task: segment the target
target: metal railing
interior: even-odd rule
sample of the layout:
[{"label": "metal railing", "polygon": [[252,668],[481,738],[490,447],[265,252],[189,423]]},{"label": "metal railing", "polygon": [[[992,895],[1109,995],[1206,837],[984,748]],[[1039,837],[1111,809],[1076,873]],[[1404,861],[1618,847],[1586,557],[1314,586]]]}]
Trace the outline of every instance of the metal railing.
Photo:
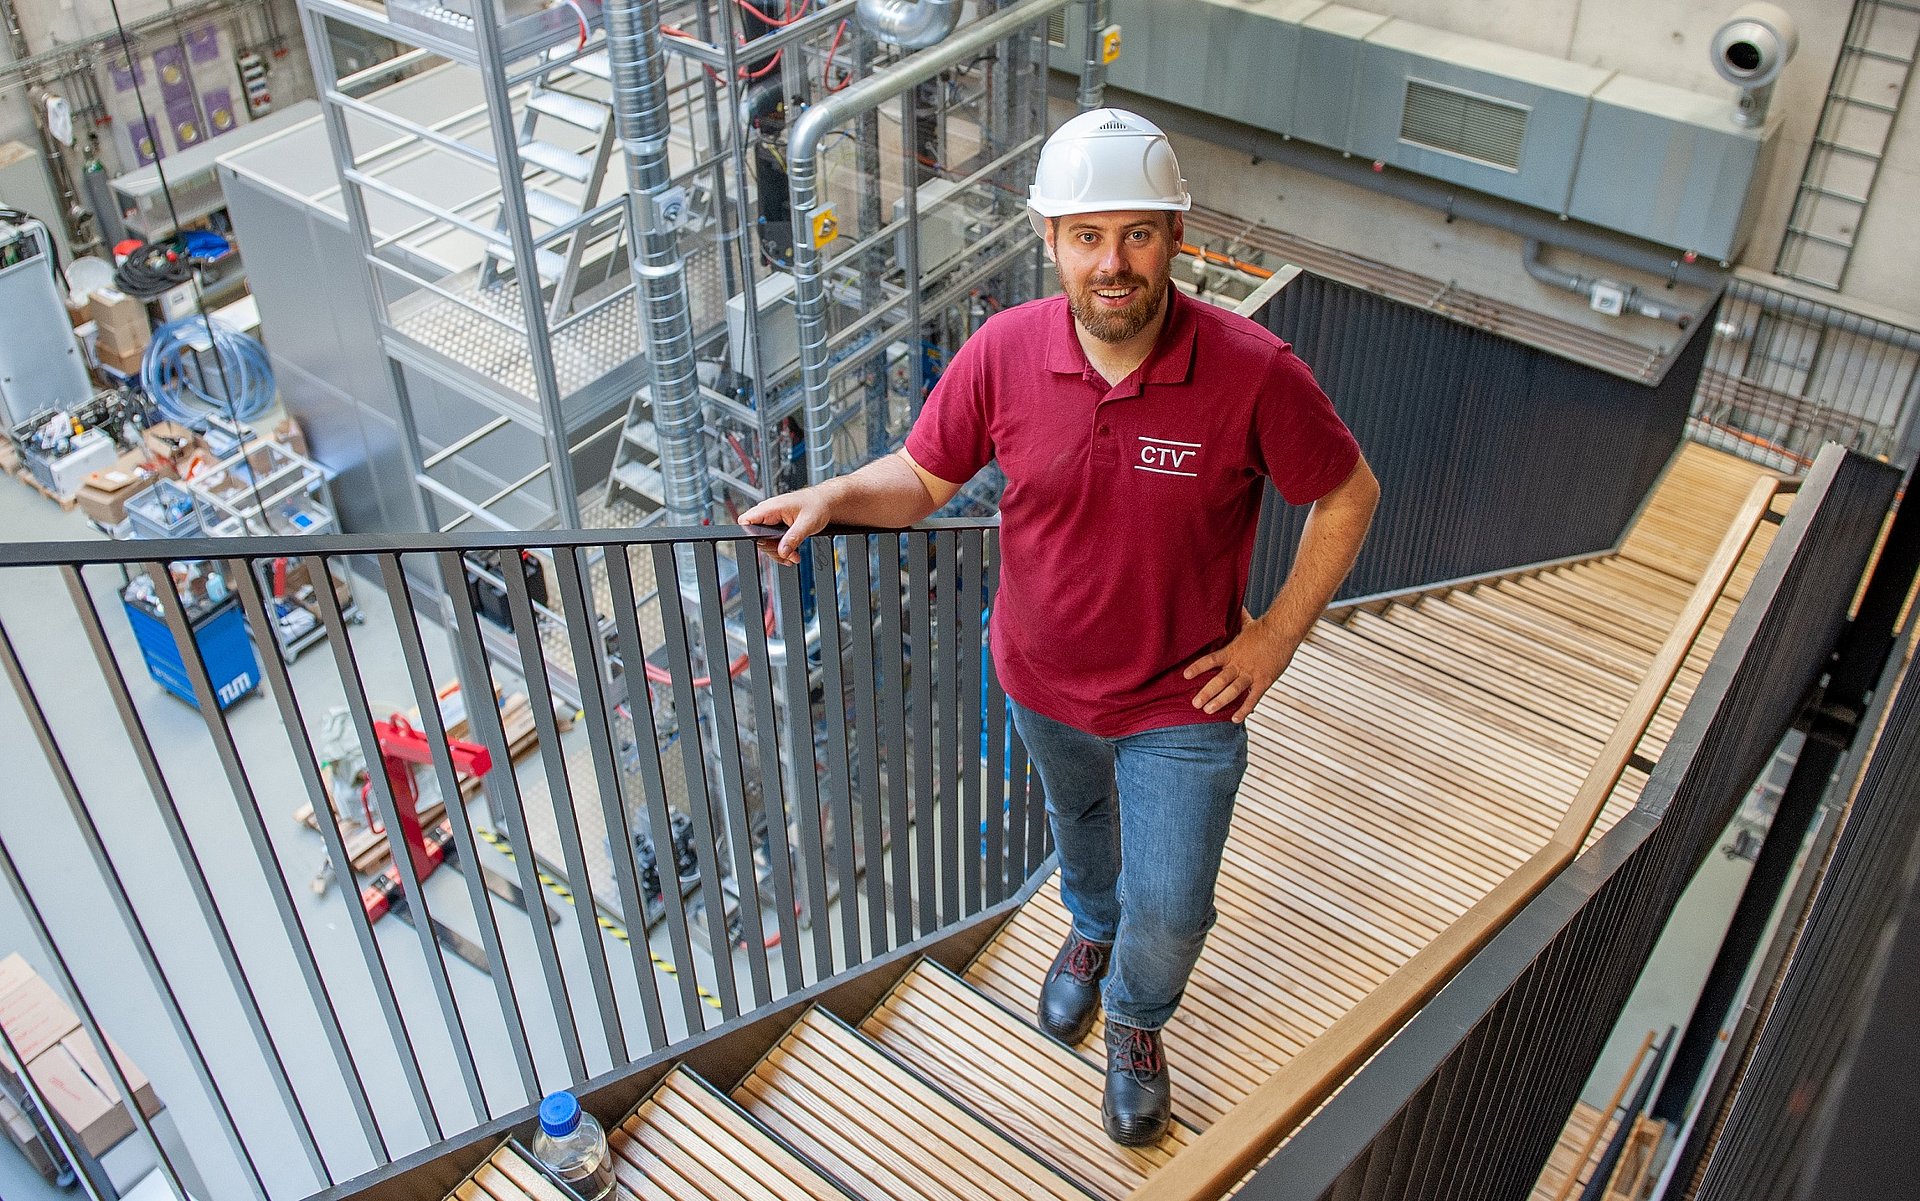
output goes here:
[{"label": "metal railing", "polygon": [[[1251,1199],[1523,1196],[1533,1184],[1673,904],[1829,663],[1900,478],[1893,469],[1829,447],[1817,458],[1635,808],[1545,888],[1422,1008],[1304,1125],[1242,1184],[1236,1195]],[[1913,581],[1875,578],[1868,588],[1906,590]]]},{"label": "metal railing", "polygon": [[1920,408],[1920,331],[1886,316],[1876,316],[1804,295],[1776,281],[1742,273],[1732,277],[1713,328],[1713,337],[1693,402],[1691,434],[1697,440],[1792,473],[1804,470],[1820,446],[1832,440],[1868,455],[1906,464],[1914,452],[1914,419]]},{"label": "metal railing", "polygon": [[[995,905],[1027,881],[1049,851],[1042,807],[983,644],[997,577],[997,531],[990,523],[945,521],[902,532],[816,537],[806,567],[769,570],[740,530],[11,545],[0,549],[0,659],[19,705],[0,714],[17,799],[0,813],[0,867],[90,1027],[112,1030],[141,1057],[175,1055],[141,1034],[166,1028],[206,1096],[167,1095],[179,1115],[223,1132],[233,1163],[202,1165],[213,1196],[301,1197],[442,1143],[559,1088],[582,1084]],[[507,561],[531,543],[547,556],[545,609],[560,616],[581,705],[555,705],[528,576],[511,569],[471,587],[462,554],[495,549]],[[382,588],[354,626],[321,566],[350,556]],[[275,626],[312,620],[332,653],[283,658]],[[59,950],[87,944],[110,907],[126,930],[77,962]],[[518,663],[490,654],[483,628],[504,618]],[[307,865],[319,856],[339,887],[320,897],[306,889]],[[404,837],[414,785],[428,800],[417,841]],[[316,834],[294,825],[299,801],[319,815]]]}]

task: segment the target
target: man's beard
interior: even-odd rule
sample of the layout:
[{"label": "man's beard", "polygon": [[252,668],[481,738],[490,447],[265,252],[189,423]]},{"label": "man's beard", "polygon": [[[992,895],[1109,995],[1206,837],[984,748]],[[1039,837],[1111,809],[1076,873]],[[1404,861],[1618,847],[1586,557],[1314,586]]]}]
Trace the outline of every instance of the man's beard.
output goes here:
[{"label": "man's beard", "polygon": [[[1146,278],[1134,274],[1090,279],[1085,287],[1077,288],[1068,282],[1055,264],[1061,284],[1069,299],[1071,312],[1082,328],[1097,339],[1109,343],[1125,342],[1142,332],[1155,318],[1166,293],[1166,284],[1156,293]],[[1124,309],[1112,310],[1101,307],[1093,293],[1097,288],[1138,287],[1138,293]]]}]

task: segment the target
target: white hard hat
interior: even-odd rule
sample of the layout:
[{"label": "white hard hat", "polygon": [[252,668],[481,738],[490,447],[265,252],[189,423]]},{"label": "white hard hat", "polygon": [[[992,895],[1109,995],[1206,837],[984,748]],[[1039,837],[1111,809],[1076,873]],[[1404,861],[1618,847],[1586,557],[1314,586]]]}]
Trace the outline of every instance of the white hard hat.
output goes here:
[{"label": "white hard hat", "polygon": [[1187,211],[1192,203],[1172,147],[1164,133],[1155,124],[1132,112],[1108,107],[1081,113],[1062,124],[1042,147],[1029,198],[1029,217],[1037,233],[1044,235],[1046,218],[1080,213],[1140,210]]}]

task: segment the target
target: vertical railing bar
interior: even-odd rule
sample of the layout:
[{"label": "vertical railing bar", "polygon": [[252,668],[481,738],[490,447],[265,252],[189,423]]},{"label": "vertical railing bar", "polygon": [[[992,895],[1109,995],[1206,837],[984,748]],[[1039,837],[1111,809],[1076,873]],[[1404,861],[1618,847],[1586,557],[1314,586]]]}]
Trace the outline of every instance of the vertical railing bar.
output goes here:
[{"label": "vertical railing bar", "polygon": [[[331,795],[320,778],[283,657],[277,653],[279,637],[266,620],[257,584],[246,560],[227,560],[227,571],[257,646],[274,649],[259,656],[289,740],[289,748],[313,806],[316,828],[322,835],[335,877],[344,883],[341,894],[352,915],[350,920],[368,977],[383,980],[389,998],[395,995],[386,966],[361,905],[351,865],[336,823],[328,822],[334,813]],[[366,1085],[356,1060],[344,1061],[354,1086],[350,1093],[356,1103],[370,1146],[377,1146],[382,1154],[390,1153],[372,1113]],[[396,1005],[382,1008],[390,1039],[396,1051],[411,1046]]]},{"label": "vertical railing bar", "polygon": [[[1006,704],[990,655],[984,652],[981,664],[987,692],[986,734],[987,740],[986,763],[983,776],[983,809],[987,830],[985,853],[986,903],[993,906],[1008,894],[1005,852],[1008,810],[1006,761]],[[996,531],[987,531],[982,541],[985,596],[981,634],[984,640],[997,592],[999,569],[999,542]]]},{"label": "vertical railing bar", "polygon": [[[446,804],[446,822],[456,842],[454,851],[488,960],[496,969],[489,972],[526,1097],[531,1100],[540,1094],[524,1027],[504,1020],[515,1007],[511,970],[499,935],[497,919],[484,879],[477,845],[465,811],[466,803],[452,762],[437,689],[429,668],[412,595],[399,554],[378,556],[383,580],[393,611],[394,621],[407,671],[416,697],[423,698],[419,708],[421,728],[429,744],[435,776]],[[288,716],[290,730],[298,719],[297,705]],[[511,771],[511,763],[493,763],[493,769]],[[492,1115],[483,1105],[478,1112],[482,1122]]]},{"label": "vertical railing bar", "polygon": [[958,652],[960,641],[958,613],[958,536],[950,530],[935,534],[934,565],[939,637],[937,655],[932,658],[939,695],[939,781],[936,789],[940,805],[939,832],[941,922],[948,925],[960,919],[960,870],[962,851],[960,831]]},{"label": "vertical railing bar", "polygon": [[[223,1126],[254,1180],[256,1195],[264,1197],[264,1182],[238,1134],[225,1099],[209,1076],[199,1043],[186,1024],[175,994],[160,970],[152,942],[131,903],[126,886],[107,851],[4,625],[0,625],[0,659],[59,785],[98,874],[107,889],[176,1031],[190,1051],[198,1077],[214,1101]],[[38,907],[26,887],[4,838],[0,838],[0,864],[22,912],[55,966],[64,991],[76,1001],[87,1031],[120,1092],[121,1102],[150,1143],[167,1180],[181,1197],[186,1194],[171,1156],[159,1138],[97,1022]],[[18,1070],[17,1079],[28,1086],[44,1116],[53,1114],[28,1070]],[[77,567],[61,568],[70,588],[78,588],[76,599],[85,595]],[[51,1120],[48,1125],[71,1164],[79,1165]],[[27,1062],[7,1038],[7,1062],[19,1066]]]},{"label": "vertical railing bar", "polygon": [[[485,1115],[486,1108],[462,1018],[452,997],[444,957],[433,930],[434,921],[412,858],[412,852],[400,835],[399,800],[384,769],[384,762],[363,680],[337,598],[332,588],[332,560],[324,556],[315,558],[318,579],[313,593],[342,684],[352,724],[363,748],[370,794],[387,833],[391,864],[402,894],[437,1003],[452,1029],[452,1048],[476,1114]],[[389,979],[381,1003],[383,1009],[391,1008],[390,1023],[396,1015],[407,1033],[406,1051],[418,1070],[411,1031],[400,1011],[400,1000]],[[354,891],[353,903],[359,903],[350,862],[340,877],[343,893]],[[436,1108],[427,1126],[435,1140],[445,1136]],[[316,823],[324,830],[332,810],[315,810]],[[430,689],[425,704],[433,704],[435,699]]]},{"label": "vertical railing bar", "polygon": [[[773,678],[770,665],[769,634],[764,612],[758,612],[744,621],[757,753],[761,771],[761,803],[768,830],[768,856],[775,887],[776,916],[780,933],[785,992],[798,991],[804,983],[796,908],[797,883],[793,870],[781,766]],[[742,597],[752,597],[756,608],[768,605],[759,554],[750,542],[735,544]],[[788,672],[794,671],[794,645],[786,645]],[[805,658],[803,645],[799,646],[798,670],[805,676]]]},{"label": "vertical railing bar", "polygon": [[813,947],[816,981],[834,975],[826,880],[826,853],[823,838],[810,680],[800,575],[809,565],[776,569],[786,666],[785,676],[789,758],[794,788],[793,806],[799,828],[799,853],[805,876],[809,933]]},{"label": "vertical railing bar", "polygon": [[[452,613],[451,629],[470,728],[502,771],[489,773],[483,784],[491,801],[504,817],[507,837],[533,936],[570,1080],[579,1081],[587,1078],[579,1031],[544,901],[544,893],[527,828],[524,805],[497,702],[490,665],[485,652],[472,599],[466,589],[465,563],[459,552],[447,551],[435,555],[442,582],[442,594]],[[524,1031],[525,1018],[516,1002],[513,1015]],[[506,571],[507,578],[518,574],[517,570]]]},{"label": "vertical railing bar", "polygon": [[913,776],[915,856],[917,860],[915,891],[919,934],[928,934],[938,926],[936,858],[935,777],[936,750],[933,729],[933,701],[932,680],[937,671],[930,610],[931,582],[929,552],[933,535],[924,531],[907,532],[910,635],[911,639],[910,693],[913,716]]},{"label": "vertical railing bar", "polygon": [[[652,549],[656,575],[656,593],[661,608],[675,714],[688,790],[688,812],[698,861],[708,945],[724,1020],[738,1015],[737,993],[706,767],[703,736],[696,699],[689,632],[682,601],[682,585],[674,546],[657,543]],[[704,1015],[697,1008],[687,1014],[689,1028],[704,1027]],[[725,647],[723,641],[718,673],[725,675]],[[714,666],[709,662],[710,686]],[[691,962],[682,970],[693,971]]]},{"label": "vertical railing bar", "polygon": [[[622,666],[622,683],[625,689],[649,824],[649,837],[654,847],[657,876],[661,884],[660,900],[677,966],[674,972],[685,1012],[698,1014],[700,1002],[676,861],[672,847],[671,824],[650,688],[645,677],[645,652],[640,639],[627,546],[608,546],[604,558]],[[652,957],[643,902],[636,955],[636,970],[646,969],[640,987],[644,1015],[650,1038],[656,1048],[668,1042],[662,1001]],[[645,951],[646,964],[640,964],[640,951]],[[632,855],[631,841],[624,853]]]},{"label": "vertical railing bar", "polygon": [[879,629],[875,660],[886,673],[889,685],[881,693],[882,718],[886,740],[888,796],[887,819],[894,922],[894,945],[902,945],[913,939],[913,888],[909,800],[911,769],[908,758],[905,725],[906,659],[902,634],[901,537],[895,533],[878,537]]},{"label": "vertical railing bar", "polygon": [[[334,1001],[320,974],[310,940],[292,904],[284,870],[266,834],[256,798],[211,683],[210,676],[165,562],[149,562],[144,565],[172,636],[231,791],[245,831],[260,866],[283,929],[294,935],[294,956],[310,995],[325,1011],[315,1012],[336,1062],[346,1062],[350,1054]],[[318,1176],[330,1182],[304,1108],[295,1105],[303,1143]],[[414,1085],[416,1102],[424,1119],[430,1110],[422,1083]]]},{"label": "vertical railing bar", "polygon": [[963,530],[958,540],[962,550],[959,612],[962,618],[959,672],[962,693],[960,755],[962,806],[960,863],[964,869],[963,914],[978,913],[981,907],[983,793],[981,659],[983,636],[982,530]]},{"label": "vertical railing bar", "polygon": [[1007,853],[1009,858],[1009,877],[1022,883],[1038,867],[1039,857],[1030,854],[1029,839],[1030,811],[1035,801],[1029,792],[1027,756],[1017,730],[1009,724],[1006,732],[1007,788],[1009,804]]},{"label": "vertical railing bar", "polygon": [[815,538],[806,543],[812,550],[817,618],[823,675],[822,688],[827,747],[824,777],[833,830],[833,864],[838,883],[846,968],[864,961],[859,923],[859,893],[854,852],[854,825],[846,728],[846,704],[839,613],[835,539]]},{"label": "vertical railing bar", "polygon": [[886,870],[878,743],[878,728],[873,644],[873,592],[870,566],[873,541],[869,535],[854,535],[846,538],[849,609],[848,636],[851,642],[854,703],[854,745],[849,749],[857,765],[860,821],[867,900],[868,937],[872,955],[888,949]]},{"label": "vertical railing bar", "polygon": [[[626,930],[625,941],[639,991],[650,1045],[658,1045],[665,1035],[656,999],[650,991],[654,978],[647,936],[646,912],[636,871],[632,832],[626,815],[624,781],[614,754],[612,715],[602,677],[604,644],[589,599],[587,548],[554,548],[553,566],[561,597],[568,638],[574,652],[574,674],[580,693],[611,866]],[[607,555],[620,554],[619,548],[610,548]]]},{"label": "vertical railing bar", "polygon": [[[165,829],[220,957],[228,979],[285,1105],[291,1111],[297,1104],[284,1064],[267,1029],[254,989],[240,966],[231,933],[212,896],[205,872],[187,837],[173,797],[109,643],[80,568],[62,568],[70,594],[137,759],[155,802],[154,810]],[[368,1105],[363,1083],[357,1095],[357,1114],[370,1148],[387,1155],[387,1148]],[[232,1138],[256,1178],[260,1177],[221,1097],[220,1103]],[[176,1022],[185,1042],[197,1049],[198,1045],[175,1001]],[[219,1096],[204,1060],[196,1059],[194,1066],[211,1095]],[[78,796],[77,785],[67,798],[72,808]],[[357,1066],[348,1064],[356,1084],[360,1084]],[[50,729],[42,734],[43,748],[51,735]],[[163,988],[163,995],[173,999],[172,990]]]},{"label": "vertical railing bar", "polygon": [[[724,609],[721,601],[716,548],[711,542],[700,542],[692,547],[715,722],[714,743],[721,771],[722,800],[739,899],[741,923],[754,1008],[772,999],[764,930],[746,798],[741,745],[731,670],[731,649],[726,635]],[[756,604],[748,605],[742,592],[741,619],[744,625],[760,619]]]},{"label": "vertical railing bar", "polygon": [[[544,654],[524,572],[517,561],[502,574],[533,717],[540,742],[540,755],[575,910],[575,921],[611,1062],[616,1065],[627,1063],[625,1038],[613,990],[592,882],[586,868],[571,783],[560,741]],[[576,675],[585,675],[592,667],[591,646],[585,669],[576,663]]]}]

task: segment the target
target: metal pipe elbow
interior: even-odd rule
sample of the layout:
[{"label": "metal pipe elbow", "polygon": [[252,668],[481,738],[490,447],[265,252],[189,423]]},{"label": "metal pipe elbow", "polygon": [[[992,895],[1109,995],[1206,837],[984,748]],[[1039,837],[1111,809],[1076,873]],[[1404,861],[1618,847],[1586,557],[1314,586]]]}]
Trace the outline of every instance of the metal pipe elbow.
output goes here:
[{"label": "metal pipe elbow", "polygon": [[932,46],[947,37],[958,24],[962,7],[961,0],[858,0],[857,15],[862,25],[878,40],[912,50]]}]

